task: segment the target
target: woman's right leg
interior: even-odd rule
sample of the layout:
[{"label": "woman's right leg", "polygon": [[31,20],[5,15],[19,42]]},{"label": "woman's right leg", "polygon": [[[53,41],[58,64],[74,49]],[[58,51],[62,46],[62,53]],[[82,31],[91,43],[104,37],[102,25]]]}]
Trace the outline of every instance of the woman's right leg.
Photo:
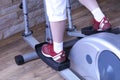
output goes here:
[{"label": "woman's right leg", "polygon": [[63,50],[63,38],[65,29],[66,21],[66,17],[67,19],[66,14],[66,0],[45,0],[46,4],[47,14],[50,22],[51,32],[52,32],[53,44],[49,44],[43,45],[42,50],[43,55],[47,57],[52,57],[54,61],[55,60],[57,62],[64,62],[66,58],[65,54]]}]

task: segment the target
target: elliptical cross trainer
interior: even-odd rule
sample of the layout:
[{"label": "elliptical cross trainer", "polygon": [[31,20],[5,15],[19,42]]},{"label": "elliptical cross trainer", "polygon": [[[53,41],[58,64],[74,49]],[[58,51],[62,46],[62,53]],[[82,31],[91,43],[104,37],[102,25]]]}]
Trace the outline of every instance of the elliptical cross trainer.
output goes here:
[{"label": "elliptical cross trainer", "polygon": [[[120,43],[119,38],[120,40],[120,36],[119,34],[120,30],[119,28],[115,29],[111,29],[110,31],[106,32],[102,32],[102,33],[94,31],[92,28],[93,27],[88,27],[84,28],[80,31],[78,31],[72,23],[71,11],[70,0],[66,0],[68,1],[67,4],[68,22],[69,25],[68,26],[67,32],[69,36],[75,36],[76,38],[76,39],[66,42],[64,42],[64,47],[67,53],[68,57],[67,61],[63,63],[59,64],[53,61],[52,59],[44,57],[41,53],[40,49],[43,44],[47,44],[48,42],[52,42],[52,38],[48,18],[46,14],[46,10],[45,10],[46,26],[46,41],[43,43],[41,43],[35,39],[32,35],[32,31],[29,29],[28,16],[27,6],[27,2],[26,0],[22,0],[22,3],[20,7],[23,8],[24,17],[25,25],[25,32],[23,33],[23,37],[26,42],[28,42],[33,49],[35,49],[35,52],[28,53],[23,55],[19,55],[15,56],[15,60],[18,65],[21,65],[31,60],[40,58],[47,64],[51,67],[56,70],[67,80],[120,80],[120,75],[119,77],[120,72],[119,67],[120,69]],[[47,9],[46,8],[44,5],[44,9]],[[82,38],[82,39],[79,38],[83,37]],[[45,3],[43,4],[45,5]]]}]

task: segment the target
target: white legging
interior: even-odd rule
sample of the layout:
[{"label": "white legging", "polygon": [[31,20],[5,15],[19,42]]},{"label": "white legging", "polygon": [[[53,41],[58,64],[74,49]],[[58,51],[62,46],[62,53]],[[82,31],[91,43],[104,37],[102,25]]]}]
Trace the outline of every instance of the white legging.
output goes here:
[{"label": "white legging", "polygon": [[67,18],[66,15],[66,0],[45,0],[46,6],[46,11],[50,22],[55,22],[65,20]]}]

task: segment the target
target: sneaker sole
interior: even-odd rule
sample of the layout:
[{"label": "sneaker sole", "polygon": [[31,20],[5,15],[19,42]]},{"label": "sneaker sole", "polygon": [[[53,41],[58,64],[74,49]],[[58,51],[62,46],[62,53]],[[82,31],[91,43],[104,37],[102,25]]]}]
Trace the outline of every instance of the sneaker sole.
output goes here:
[{"label": "sneaker sole", "polygon": [[44,56],[47,57],[51,57],[52,59],[52,56],[44,54],[44,53],[45,52],[41,51]]},{"label": "sneaker sole", "polygon": [[[44,56],[50,58],[51,58],[56,62],[61,63],[65,61],[56,61],[60,59],[55,60],[57,59],[56,58],[49,55],[43,54],[45,53],[41,51]],[[59,54],[58,58],[60,56]]]}]

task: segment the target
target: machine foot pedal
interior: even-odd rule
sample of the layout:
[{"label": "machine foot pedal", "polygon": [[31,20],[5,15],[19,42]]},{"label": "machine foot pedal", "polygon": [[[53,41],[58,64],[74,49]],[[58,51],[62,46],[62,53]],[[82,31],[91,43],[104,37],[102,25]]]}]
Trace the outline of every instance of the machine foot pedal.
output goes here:
[{"label": "machine foot pedal", "polygon": [[45,57],[41,52],[41,48],[43,44],[48,44],[46,43],[40,43],[42,44],[37,44],[35,47],[37,53],[40,59],[41,59],[48,65],[54,69],[58,71],[60,71],[70,67],[70,62],[68,58],[65,62],[59,63],[55,62],[52,58]]},{"label": "machine foot pedal", "polygon": [[[94,30],[92,26],[87,26],[89,27],[82,28],[81,30],[83,34],[87,35],[91,35],[97,33],[104,32],[102,31],[98,31]],[[111,30],[105,30],[107,31],[103,31],[105,32],[109,32]]]},{"label": "machine foot pedal", "polygon": [[120,34],[120,28],[115,28],[110,31],[110,32],[116,34]]},{"label": "machine foot pedal", "polygon": [[88,26],[90,27],[81,28],[83,29],[81,30],[83,34],[87,35],[91,35],[97,33],[103,32],[107,32],[111,33],[118,34],[120,33],[120,28],[109,29],[105,31],[98,31],[94,30],[92,26]]}]

